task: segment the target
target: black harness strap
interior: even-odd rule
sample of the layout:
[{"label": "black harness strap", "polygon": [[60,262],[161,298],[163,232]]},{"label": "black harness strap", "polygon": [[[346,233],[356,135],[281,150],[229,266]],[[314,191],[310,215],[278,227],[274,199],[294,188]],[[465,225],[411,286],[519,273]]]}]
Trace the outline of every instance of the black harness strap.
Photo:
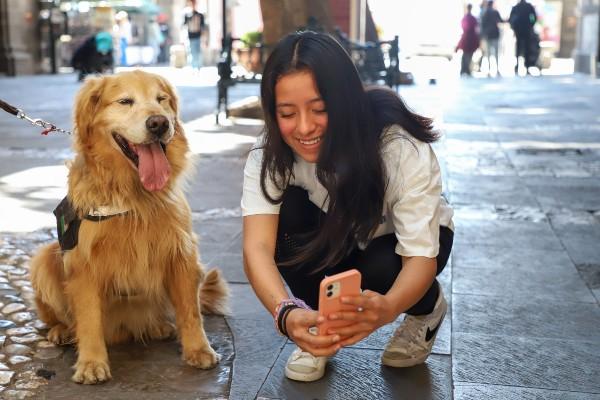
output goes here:
[{"label": "black harness strap", "polygon": [[[78,242],[78,233],[82,220],[76,213],[67,196],[60,203],[53,212],[56,217],[57,223],[58,240],[62,251],[71,250],[77,246]],[[117,214],[103,216],[87,215],[83,217],[83,219],[96,222],[100,222],[116,216],[123,216],[129,213],[128,211]]]}]

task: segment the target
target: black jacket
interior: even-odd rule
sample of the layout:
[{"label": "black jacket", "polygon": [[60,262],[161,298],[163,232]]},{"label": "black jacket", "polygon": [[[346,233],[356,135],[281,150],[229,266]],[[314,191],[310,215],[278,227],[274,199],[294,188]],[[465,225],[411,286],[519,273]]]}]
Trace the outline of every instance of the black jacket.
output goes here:
[{"label": "black jacket", "polygon": [[533,26],[537,20],[536,12],[533,6],[529,3],[525,1],[521,1],[513,7],[510,13],[509,22],[516,35],[531,32]]}]

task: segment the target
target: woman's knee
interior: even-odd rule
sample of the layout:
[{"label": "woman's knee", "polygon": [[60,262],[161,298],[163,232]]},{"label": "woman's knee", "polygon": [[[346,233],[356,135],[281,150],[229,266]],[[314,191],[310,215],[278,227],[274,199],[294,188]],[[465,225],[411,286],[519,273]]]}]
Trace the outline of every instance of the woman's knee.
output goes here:
[{"label": "woman's knee", "polygon": [[356,268],[361,272],[363,289],[369,289],[384,294],[390,289],[402,267],[402,258],[395,251],[397,241],[395,235],[392,234],[379,237],[372,240],[364,251],[359,251],[356,260]]},{"label": "woman's knee", "polygon": [[453,239],[454,235],[453,231],[449,228],[444,226],[440,226],[439,252],[436,258],[437,264],[437,274],[440,274],[445,267],[449,259],[453,244]]}]

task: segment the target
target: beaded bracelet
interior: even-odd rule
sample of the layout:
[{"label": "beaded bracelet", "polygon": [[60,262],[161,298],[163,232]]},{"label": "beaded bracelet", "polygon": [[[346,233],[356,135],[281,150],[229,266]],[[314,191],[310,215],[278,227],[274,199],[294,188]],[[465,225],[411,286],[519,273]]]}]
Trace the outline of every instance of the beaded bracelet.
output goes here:
[{"label": "beaded bracelet", "polygon": [[284,299],[277,305],[273,314],[274,318],[275,327],[279,334],[283,336],[289,337],[287,331],[285,324],[288,315],[291,310],[297,308],[301,308],[311,310],[311,309],[305,302],[300,299],[296,298],[292,298],[288,299]]}]

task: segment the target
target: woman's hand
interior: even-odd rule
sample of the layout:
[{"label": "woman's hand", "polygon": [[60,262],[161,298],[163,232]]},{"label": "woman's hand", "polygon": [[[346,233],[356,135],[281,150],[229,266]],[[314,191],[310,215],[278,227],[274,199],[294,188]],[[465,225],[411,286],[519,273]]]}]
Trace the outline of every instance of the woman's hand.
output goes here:
[{"label": "woman's hand", "polygon": [[356,306],[357,311],[340,311],[329,315],[329,320],[344,320],[353,322],[350,326],[329,329],[328,334],[334,335],[338,335],[343,339],[337,344],[340,346],[348,346],[356,343],[363,339],[382,326],[394,321],[399,314],[396,310],[394,306],[387,297],[371,290],[364,290],[360,296],[341,297],[342,303]]},{"label": "woman's hand", "polygon": [[286,327],[289,338],[295,342],[302,350],[310,353],[314,356],[332,356],[339,350],[340,346],[339,342],[340,336],[335,334],[331,335],[321,335],[313,334],[308,330],[317,326],[324,321],[324,317],[319,317],[317,312],[300,308],[296,308],[289,312],[286,321]]}]

